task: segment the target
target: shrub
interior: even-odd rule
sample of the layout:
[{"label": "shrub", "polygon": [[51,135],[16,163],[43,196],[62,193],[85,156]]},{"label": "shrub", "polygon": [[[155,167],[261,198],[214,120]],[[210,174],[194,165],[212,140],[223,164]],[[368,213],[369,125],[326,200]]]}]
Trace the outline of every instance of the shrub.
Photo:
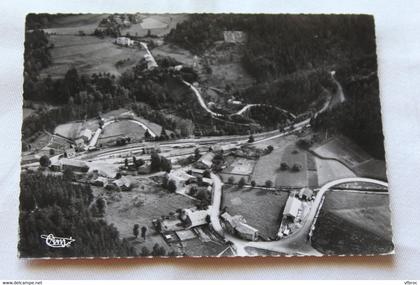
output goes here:
[{"label": "shrub", "polygon": [[289,168],[288,164],[284,162],[283,161],[280,165],[280,170],[283,171],[290,169]]},{"label": "shrub", "polygon": [[170,193],[174,193],[175,192],[177,188],[175,182],[176,181],[170,180],[168,182],[167,188],[168,186],[168,190]]},{"label": "shrub", "polygon": [[273,182],[271,180],[267,180],[265,183],[265,185],[267,188],[271,188],[273,186]]},{"label": "shrub", "polygon": [[234,177],[232,176],[231,175],[228,179],[228,184],[233,184],[234,182]]},{"label": "shrub", "polygon": [[299,172],[301,170],[302,166],[299,164],[294,164],[292,168],[291,169],[292,172]]},{"label": "shrub", "polygon": [[246,183],[244,178],[243,177],[239,180],[238,184],[239,188],[242,188],[245,184]]}]

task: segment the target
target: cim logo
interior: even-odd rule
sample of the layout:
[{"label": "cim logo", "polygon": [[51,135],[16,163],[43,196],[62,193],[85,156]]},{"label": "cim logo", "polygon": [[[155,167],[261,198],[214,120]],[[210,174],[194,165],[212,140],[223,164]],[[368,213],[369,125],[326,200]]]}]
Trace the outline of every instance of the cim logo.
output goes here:
[{"label": "cim logo", "polygon": [[45,240],[46,245],[53,248],[61,248],[70,247],[72,242],[73,242],[76,240],[71,237],[70,238],[56,237],[52,234],[48,234],[50,235],[41,235],[41,238]]}]

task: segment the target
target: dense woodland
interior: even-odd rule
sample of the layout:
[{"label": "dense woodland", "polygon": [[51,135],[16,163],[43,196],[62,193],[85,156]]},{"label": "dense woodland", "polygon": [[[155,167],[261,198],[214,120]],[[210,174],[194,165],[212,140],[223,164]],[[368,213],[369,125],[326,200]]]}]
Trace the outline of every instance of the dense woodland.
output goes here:
[{"label": "dense woodland", "polygon": [[[22,257],[61,257],[84,256],[132,256],[136,253],[126,240],[120,240],[118,232],[114,226],[106,224],[106,222],[92,216],[89,207],[93,200],[93,196],[90,187],[71,183],[60,177],[45,176],[41,174],[22,174],[21,181],[19,226],[20,224],[20,239],[18,247]],[[63,248],[51,248],[45,245],[45,241],[39,236],[51,234],[61,237],[71,237],[76,240],[71,247]]]}]

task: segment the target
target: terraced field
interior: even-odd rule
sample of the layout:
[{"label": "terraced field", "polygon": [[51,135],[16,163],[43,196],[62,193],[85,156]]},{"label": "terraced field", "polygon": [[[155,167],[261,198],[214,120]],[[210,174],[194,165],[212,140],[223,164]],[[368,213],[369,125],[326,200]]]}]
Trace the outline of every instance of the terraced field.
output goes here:
[{"label": "terraced field", "polygon": [[312,240],[314,248],[326,254],[370,254],[387,253],[393,249],[392,238],[392,232],[390,222],[389,200],[388,195],[369,194],[342,192],[328,192],[326,198],[318,219]]}]

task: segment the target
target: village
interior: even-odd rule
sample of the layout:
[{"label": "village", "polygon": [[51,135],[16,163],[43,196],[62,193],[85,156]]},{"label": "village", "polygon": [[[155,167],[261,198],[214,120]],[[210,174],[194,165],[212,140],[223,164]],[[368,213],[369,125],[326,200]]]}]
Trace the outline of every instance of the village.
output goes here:
[{"label": "village", "polygon": [[[268,103],[248,103],[231,89],[240,89],[255,83],[242,67],[240,54],[248,34],[239,30],[224,30],[220,39],[200,56],[182,50],[166,43],[168,33],[183,17],[168,17],[112,15],[102,19],[93,32],[94,36],[78,33],[77,40],[91,40],[95,46],[98,41],[121,54],[108,73],[91,74],[92,80],[106,86],[108,90],[115,90],[122,99],[96,91],[95,96],[117,102],[119,107],[103,109],[81,119],[60,122],[51,130],[39,130],[27,140],[22,156],[22,173],[59,177],[73,185],[88,185],[92,191],[93,199],[88,209],[95,219],[114,226],[122,239],[127,240],[138,255],[219,256],[286,255],[322,255],[321,250],[312,239],[320,240],[318,231],[323,217],[322,206],[326,197],[340,185],[342,192],[362,192],[366,195],[376,195],[362,183],[380,185],[379,193],[385,192],[385,163],[369,154],[347,137],[339,134],[329,134],[313,127],[317,118],[345,103],[347,99],[333,69],[323,74],[334,87],[329,91],[322,87],[321,96],[302,112],[295,113]],[[159,104],[164,98],[169,102],[163,111],[156,111],[144,102],[118,103],[127,99],[129,91],[112,81],[121,72],[129,80],[137,80],[139,99],[147,89],[148,95],[163,87],[176,89],[170,97],[165,91],[148,104]],[[185,119],[169,107],[175,104],[176,96],[200,109],[202,117],[195,121],[196,113]],[[45,29],[47,33],[57,41],[63,40],[56,35],[61,29]],[[89,100],[88,94],[82,92],[72,100]],[[125,54],[141,58],[132,71],[125,73],[136,61]],[[117,29],[127,32],[114,34]],[[75,35],[62,35],[71,38]]]}]

